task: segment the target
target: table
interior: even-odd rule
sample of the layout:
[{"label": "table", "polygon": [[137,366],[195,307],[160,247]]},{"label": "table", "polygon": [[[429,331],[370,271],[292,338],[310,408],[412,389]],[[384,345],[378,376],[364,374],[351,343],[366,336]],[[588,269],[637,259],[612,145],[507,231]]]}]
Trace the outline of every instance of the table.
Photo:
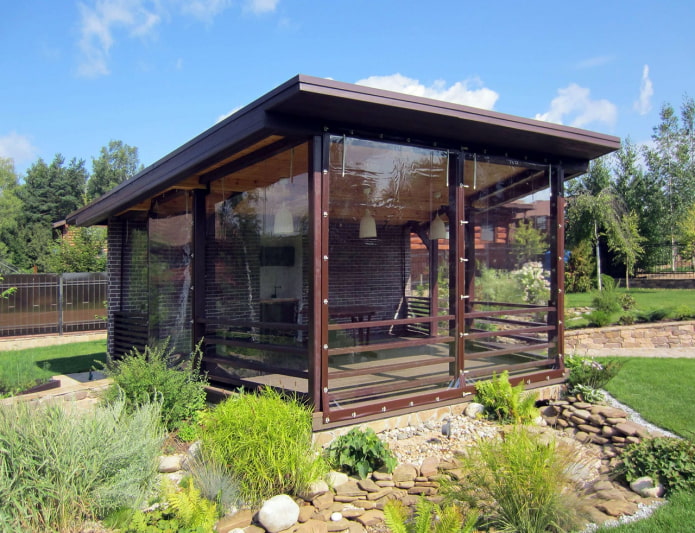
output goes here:
[{"label": "table", "polygon": [[[329,307],[329,318],[350,318],[351,322],[356,323],[361,322],[370,321],[372,317],[378,311],[378,307],[366,305],[348,305],[344,306],[335,306]],[[361,327],[357,329],[360,345],[369,344],[369,340],[370,336],[369,327]]]}]

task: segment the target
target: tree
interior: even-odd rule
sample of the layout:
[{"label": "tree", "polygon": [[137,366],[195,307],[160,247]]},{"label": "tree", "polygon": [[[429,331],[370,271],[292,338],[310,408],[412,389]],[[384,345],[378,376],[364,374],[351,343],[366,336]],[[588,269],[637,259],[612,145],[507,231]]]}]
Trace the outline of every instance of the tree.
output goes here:
[{"label": "tree", "polygon": [[12,159],[0,158],[0,261],[4,261],[13,262],[11,245],[16,239],[16,235],[19,223],[19,217],[22,211],[22,203],[20,199],[17,195],[19,188],[18,180]]},{"label": "tree", "polygon": [[117,185],[133,176],[143,168],[139,162],[138,149],[130,146],[119,140],[110,140],[108,145],[101,148],[99,158],[92,158],[92,174],[87,185],[87,199],[91,201],[107,192]]},{"label": "tree", "polygon": [[626,288],[629,289],[629,276],[634,274],[634,268],[637,261],[644,251],[642,244],[645,239],[640,235],[638,225],[638,216],[634,213],[623,214],[619,224],[610,225],[607,229],[610,233],[608,237],[608,248],[615,254],[615,258],[625,265],[625,274]]},{"label": "tree", "polygon": [[55,243],[50,253],[45,259],[44,269],[53,273],[78,272],[102,272],[106,270],[106,231],[104,227],[70,228],[69,234]]},{"label": "tree", "polygon": [[28,169],[20,195],[23,202],[23,221],[24,225],[41,224],[51,227],[52,223],[63,219],[70,213],[83,205],[84,188],[88,177],[83,160],[72,159],[66,167],[65,160],[61,154],[56,154],[49,166],[41,158]]},{"label": "tree", "polygon": [[520,220],[516,226],[512,238],[512,245],[516,252],[517,259],[520,266],[531,261],[538,261],[540,256],[547,248],[547,244],[545,236],[542,232],[535,228],[531,220]]},{"label": "tree", "polygon": [[667,237],[671,244],[674,252],[672,255],[675,262],[675,240],[677,235],[678,221],[682,219],[695,201],[695,100],[686,96],[681,107],[680,119],[671,104],[663,105],[660,114],[660,122],[655,128],[652,136],[653,144],[644,148],[643,152],[646,162],[648,178],[661,189],[664,199],[658,224],[666,229]]},{"label": "tree", "polygon": [[693,205],[687,212],[685,216],[679,221],[679,240],[683,247],[683,253],[688,255],[693,263],[695,263],[695,205]]}]

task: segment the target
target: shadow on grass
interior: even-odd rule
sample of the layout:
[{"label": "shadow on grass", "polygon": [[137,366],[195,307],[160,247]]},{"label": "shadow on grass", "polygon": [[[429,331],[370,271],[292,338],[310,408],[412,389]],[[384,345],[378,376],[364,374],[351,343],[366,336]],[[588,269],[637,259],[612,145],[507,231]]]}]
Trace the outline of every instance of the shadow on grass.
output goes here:
[{"label": "shadow on grass", "polygon": [[51,375],[65,374],[81,372],[86,372],[93,369],[101,370],[102,366],[98,362],[106,363],[106,353],[102,352],[95,352],[93,353],[62,358],[39,360],[35,361],[36,366],[42,369],[46,367]]}]

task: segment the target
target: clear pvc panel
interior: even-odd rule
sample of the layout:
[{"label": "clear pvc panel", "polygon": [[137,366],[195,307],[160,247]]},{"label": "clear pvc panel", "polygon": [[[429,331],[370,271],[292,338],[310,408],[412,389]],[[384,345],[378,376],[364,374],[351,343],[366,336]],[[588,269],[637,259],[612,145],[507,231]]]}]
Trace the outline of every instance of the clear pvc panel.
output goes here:
[{"label": "clear pvc panel", "polygon": [[[355,388],[349,401],[358,403],[368,396],[375,401],[381,397],[381,386],[396,391],[389,398],[416,394],[420,391],[449,387],[455,372],[451,360],[453,342],[449,329],[450,323],[448,237],[449,213],[448,155],[446,151],[345,137],[333,136],[330,143],[329,248],[329,326],[328,347],[329,402],[332,406],[345,405],[351,387]],[[429,364],[439,369],[434,375],[425,370]],[[379,382],[383,373],[389,374],[388,384]]]},{"label": "clear pvc panel", "polygon": [[308,217],[308,146],[303,144],[279,153],[212,183],[206,204],[207,220],[206,259],[206,329],[209,340],[216,343],[209,352],[215,356],[217,374],[226,379],[270,385],[305,393],[308,366],[309,280],[311,269]]},{"label": "clear pvc panel", "polygon": [[467,289],[465,363],[466,373],[472,380],[486,378],[496,371],[508,370],[512,374],[536,370],[548,362],[554,328],[547,322],[553,310],[550,306],[550,240],[549,235],[550,203],[547,190],[548,176],[547,167],[526,165],[516,162],[502,164],[472,155],[465,162],[465,210],[468,221],[467,255],[469,268],[474,268],[474,279]]},{"label": "clear pvc panel", "polygon": [[189,354],[192,348],[192,330],[191,326],[192,312],[192,231],[193,227],[192,206],[192,195],[187,192],[173,192],[164,194],[155,201],[150,216],[148,229],[149,237],[149,316],[150,337],[161,340],[169,338],[169,347],[178,352]]}]

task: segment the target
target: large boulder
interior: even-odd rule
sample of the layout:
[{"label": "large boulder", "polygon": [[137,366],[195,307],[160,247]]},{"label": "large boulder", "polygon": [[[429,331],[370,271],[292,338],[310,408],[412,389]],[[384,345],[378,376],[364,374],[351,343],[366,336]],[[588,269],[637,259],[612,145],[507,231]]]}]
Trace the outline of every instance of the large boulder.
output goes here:
[{"label": "large boulder", "polygon": [[258,522],[270,533],[276,533],[289,528],[297,523],[299,516],[300,509],[296,502],[288,495],[279,495],[271,498],[265,502],[258,513]]}]

